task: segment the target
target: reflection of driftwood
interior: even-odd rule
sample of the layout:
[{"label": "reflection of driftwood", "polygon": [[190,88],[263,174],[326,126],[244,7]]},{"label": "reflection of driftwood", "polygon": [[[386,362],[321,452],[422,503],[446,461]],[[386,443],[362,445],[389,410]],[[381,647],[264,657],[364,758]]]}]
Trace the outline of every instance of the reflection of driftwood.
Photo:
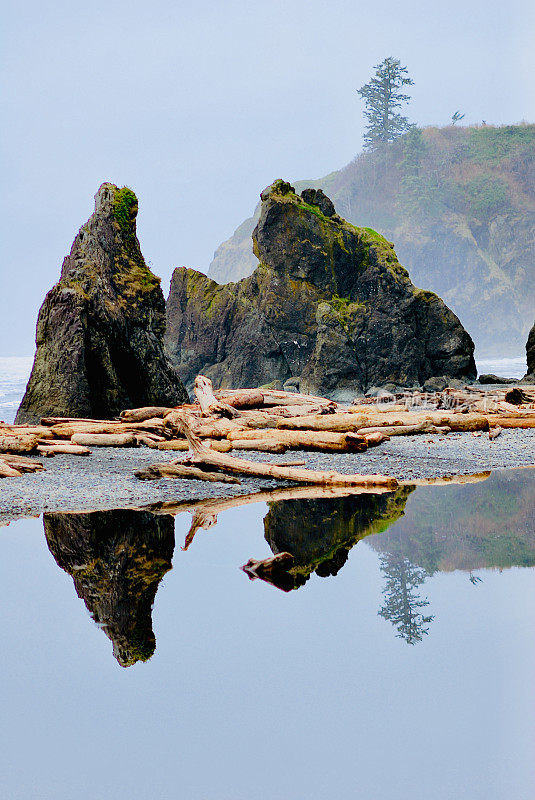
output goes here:
[{"label": "reflection of driftwood", "polygon": [[380,486],[394,489],[398,484],[395,478],[382,475],[345,474],[334,472],[317,471],[244,460],[235,458],[226,454],[217,453],[203,445],[200,439],[193,431],[185,413],[181,419],[176,421],[189,442],[193,454],[190,459],[193,464],[216,467],[224,472],[261,477],[268,477],[305,483],[323,485]]},{"label": "reflection of driftwood", "polygon": [[294,566],[294,556],[287,552],[278,553],[272,557],[260,560],[251,558],[241,568],[248,576],[250,580],[260,579],[271,584],[284,591],[288,592],[295,588],[295,577],[288,572]]},{"label": "reflection of driftwood", "polygon": [[446,476],[422,479],[412,479],[409,481],[401,481],[400,484],[408,486],[412,485],[417,486],[434,486],[472,484],[484,481],[490,477],[492,471],[484,471],[484,472],[472,474]]}]

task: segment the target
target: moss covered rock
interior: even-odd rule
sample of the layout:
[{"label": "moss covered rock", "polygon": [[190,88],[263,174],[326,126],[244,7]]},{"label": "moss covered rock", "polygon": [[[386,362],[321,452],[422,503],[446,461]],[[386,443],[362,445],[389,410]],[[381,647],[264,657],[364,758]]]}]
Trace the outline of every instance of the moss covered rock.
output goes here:
[{"label": "moss covered rock", "polygon": [[[300,181],[295,186],[321,188],[329,194],[340,214],[355,224],[371,225],[396,244],[396,252],[416,283],[436,291],[459,317],[474,339],[480,356],[517,356],[523,349],[532,322],[535,303],[535,125],[521,124],[498,127],[487,125],[473,127],[415,128],[389,145],[386,164],[383,149],[361,154],[344,168],[315,181]],[[231,237],[217,249],[209,271],[209,276],[221,283],[238,280],[252,274],[258,263],[252,251],[250,237],[261,213],[258,206],[254,216],[242,223]]]},{"label": "moss covered rock", "polygon": [[530,331],[526,345],[527,369],[527,375],[526,377],[535,379],[535,323]]},{"label": "moss covered rock", "polygon": [[159,280],[149,269],[144,261],[136,234],[137,198],[132,190],[104,182],[95,196],[95,212],[77,234],[69,254],[63,262],[60,280],[47,295],[38,315],[36,339],[37,348],[31,378],[17,415],[17,422],[33,421],[42,416],[59,416],[111,418],[125,408],[148,405],[174,405],[187,400],[187,394],[174,368],[164,354],[165,302]]},{"label": "moss covered rock", "polygon": [[221,285],[195,270],[175,269],[167,307],[166,347],[185,383],[190,385],[199,371],[209,376],[217,387],[257,386],[300,376],[300,390],[328,395],[343,401],[370,387],[390,382],[411,387],[439,374],[464,379],[475,378],[472,341],[456,317],[435,294],[416,289],[396,257],[392,244],[371,229],[357,228],[339,217],[323,192],[305,191],[300,197],[286,181],[279,180],[263,192],[260,216],[253,234],[253,247],[260,264],[251,276],[233,284]]}]

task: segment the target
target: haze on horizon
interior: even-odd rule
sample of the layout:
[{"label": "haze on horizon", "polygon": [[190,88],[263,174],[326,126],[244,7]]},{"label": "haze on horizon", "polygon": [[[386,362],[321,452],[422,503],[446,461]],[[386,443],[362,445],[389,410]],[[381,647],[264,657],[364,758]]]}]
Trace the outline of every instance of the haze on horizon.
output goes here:
[{"label": "haze on horizon", "polygon": [[292,180],[319,177],[346,164],[361,150],[364,119],[356,89],[370,78],[374,67],[388,55],[401,59],[415,83],[406,113],[414,123],[445,125],[457,109],[466,114],[462,124],[504,124],[535,120],[534,51],[535,8],[527,0],[458,2],[433,7],[415,0],[400,4],[387,0],[381,5],[343,0],[282,3],[199,2],[194,8],[188,3],[157,0],[149,7],[147,3],[99,0],[84,8],[59,0],[46,8],[32,0],[23,5],[9,0],[5,7],[3,31],[5,124],[2,131],[2,153],[5,182],[1,213],[3,250],[0,299],[0,356],[33,354],[36,315],[47,291],[58,280],[62,262],[77,231],[93,211],[93,196],[103,180],[132,187],[140,199],[138,233],[145,258],[161,280],[166,295],[172,268],[183,265],[206,271],[216,248],[252,212],[261,190],[277,176]]}]

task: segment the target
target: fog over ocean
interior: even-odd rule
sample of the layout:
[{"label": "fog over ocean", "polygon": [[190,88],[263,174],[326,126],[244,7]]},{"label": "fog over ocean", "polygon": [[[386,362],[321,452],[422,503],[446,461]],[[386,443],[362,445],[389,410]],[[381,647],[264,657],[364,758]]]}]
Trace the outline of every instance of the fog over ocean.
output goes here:
[{"label": "fog over ocean", "polygon": [[[12,422],[25,390],[32,366],[34,356],[14,356],[10,357],[0,357],[0,419],[8,423]],[[505,377],[520,378],[525,374],[527,369],[525,355],[513,358],[489,359],[476,360],[478,374],[489,373]]]}]

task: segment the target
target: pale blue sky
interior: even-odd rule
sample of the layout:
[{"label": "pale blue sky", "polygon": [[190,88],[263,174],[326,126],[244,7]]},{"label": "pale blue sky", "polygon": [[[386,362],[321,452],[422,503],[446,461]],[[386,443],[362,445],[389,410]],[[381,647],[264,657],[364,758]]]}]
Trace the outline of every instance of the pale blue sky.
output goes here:
[{"label": "pale blue sky", "polygon": [[0,355],[32,354],[36,314],[46,291],[54,284],[75,234],[93,210],[93,195],[104,179],[133,187],[140,200],[138,231],[144,255],[167,289],[172,268],[182,264],[206,271],[214,250],[254,208],[260,191],[276,177],[295,179],[320,176],[346,164],[361,148],[363,124],[361,103],[354,90],[371,77],[372,67],[389,54],[402,60],[415,82],[409,117],[418,124],[446,124],[456,109],[466,113],[465,122],[508,123],[535,119],[534,65],[535,13],[531,1],[454,0],[440,6],[426,2],[294,1],[211,2],[95,0],[89,5],[63,0],[49,4],[7,1],[2,28],[4,125],[1,132],[4,187],[1,210],[3,255],[0,271]]}]

